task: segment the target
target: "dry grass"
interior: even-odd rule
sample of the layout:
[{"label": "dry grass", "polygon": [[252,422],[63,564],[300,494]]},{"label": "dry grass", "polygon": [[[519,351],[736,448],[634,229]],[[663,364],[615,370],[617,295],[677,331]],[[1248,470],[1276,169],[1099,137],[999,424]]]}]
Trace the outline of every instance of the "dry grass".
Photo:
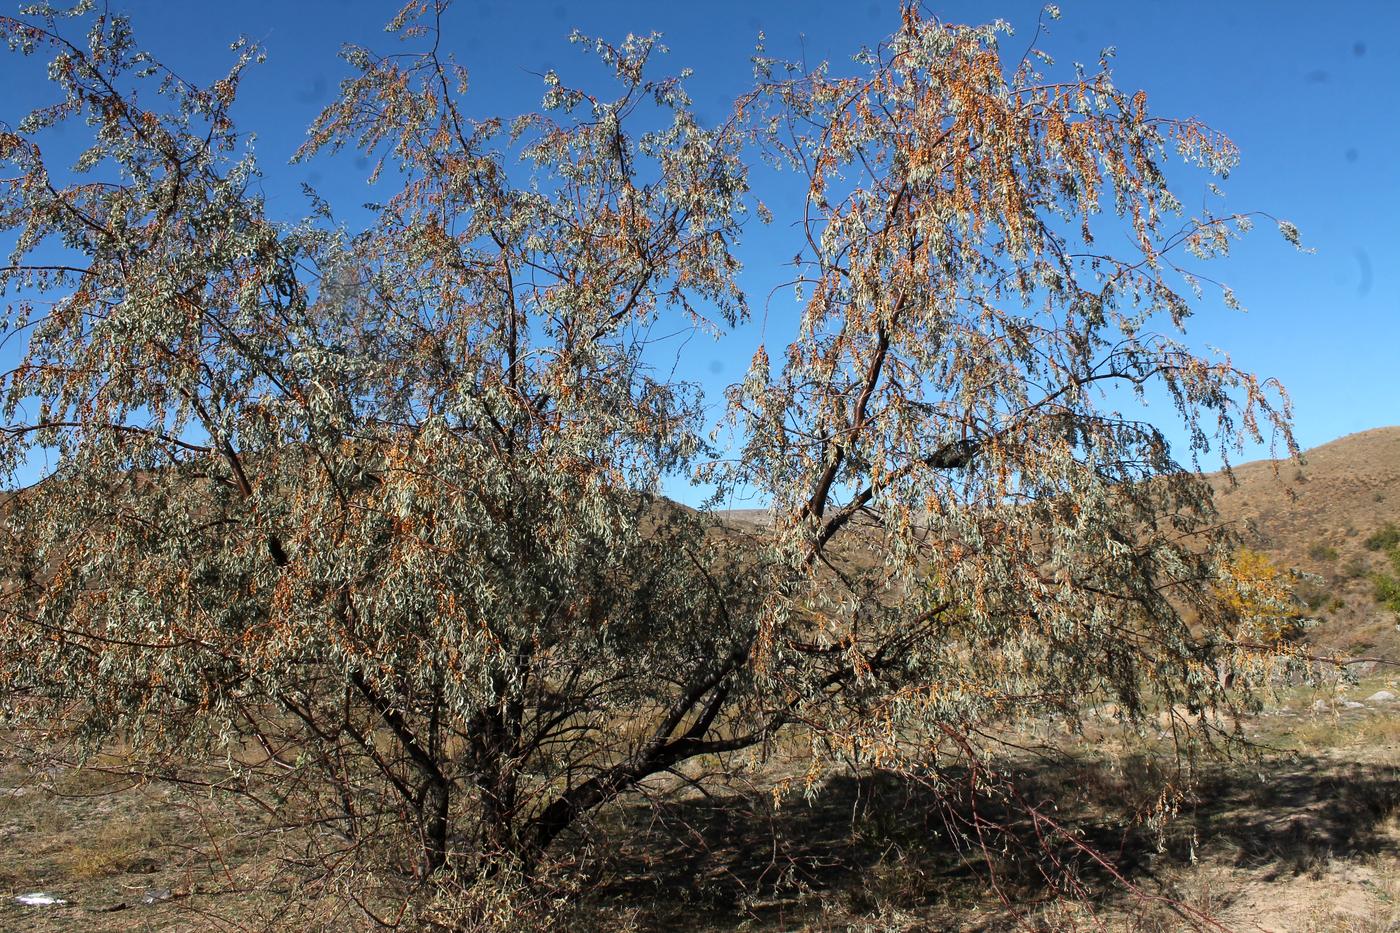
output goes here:
[{"label": "dry grass", "polygon": [[81,880],[88,880],[126,873],[148,866],[152,868],[162,860],[156,850],[160,836],[151,820],[129,820],[118,818],[104,824],[90,839],[76,840],[60,854],[59,864],[69,876]]},{"label": "dry grass", "polygon": [[[1028,866],[958,846],[931,791],[891,775],[828,779],[808,800],[798,793],[775,803],[768,781],[792,773],[799,760],[741,769],[734,760],[713,764],[733,773],[729,787],[706,797],[677,785],[652,805],[633,799],[607,810],[578,842],[589,856],[586,901],[559,929],[600,930],[802,931],[1045,930],[1175,931],[1192,928],[1182,915],[1209,914],[1233,930],[1377,932],[1400,926],[1400,702],[1318,713],[1310,708],[1319,691],[1296,688],[1281,695],[1279,707],[1245,725],[1250,735],[1269,747],[1258,757],[1208,764],[1173,819],[1158,828],[1146,821],[1162,777],[1159,739],[1097,731],[1091,739],[1059,738],[1065,756],[1054,762],[1007,760],[1039,800],[1052,801],[1059,817],[1076,819],[1090,842],[1113,855],[1138,897],[1081,859],[1072,870],[1092,894],[1089,904],[1059,902]],[[256,820],[227,801],[194,799],[85,772],[27,773],[0,766],[0,839],[0,930],[362,929],[364,921],[335,899],[294,904],[266,886],[279,865]],[[21,908],[9,899],[18,892],[47,890],[71,901],[65,908]],[[151,888],[171,888],[171,900],[144,906],[141,894]],[[1366,697],[1387,682],[1376,679],[1352,686],[1344,695]],[[987,883],[989,868],[1015,909],[1008,909]]]}]

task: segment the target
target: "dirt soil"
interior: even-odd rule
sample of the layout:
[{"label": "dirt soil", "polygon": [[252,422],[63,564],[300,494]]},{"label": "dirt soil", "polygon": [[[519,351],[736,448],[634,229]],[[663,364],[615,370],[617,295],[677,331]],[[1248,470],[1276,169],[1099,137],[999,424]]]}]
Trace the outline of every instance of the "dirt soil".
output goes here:
[{"label": "dirt soil", "polygon": [[[800,792],[775,801],[765,768],[794,769],[794,761],[737,769],[728,787],[708,794],[681,791],[657,809],[633,800],[606,813],[594,831],[616,842],[590,878],[591,930],[862,931],[1140,930],[1341,931],[1368,933],[1400,929],[1400,700],[1368,699],[1382,689],[1400,696],[1400,681],[1375,676],[1353,686],[1291,690],[1245,727],[1260,754],[1204,764],[1192,794],[1163,826],[1111,814],[1149,812],[1159,777],[1150,762],[1163,734],[1130,736],[1091,723],[1079,734],[1051,725],[1033,738],[1066,753],[1055,762],[1012,762],[1032,791],[1083,827],[1083,838],[1111,856],[1131,891],[1085,860],[1078,875],[1092,895],[1085,906],[1059,903],[1041,879],[1002,864],[995,880],[1009,907],[988,882],[985,863],[952,845],[945,813],[927,791],[888,775],[831,778],[806,799]],[[168,931],[309,929],[278,883],[279,851],[254,814],[168,788],[129,785],[85,772],[26,773],[10,760],[0,773],[0,930]],[[316,929],[366,929],[362,919],[345,910],[319,921]],[[65,903],[25,907],[14,898],[41,892]]]}]

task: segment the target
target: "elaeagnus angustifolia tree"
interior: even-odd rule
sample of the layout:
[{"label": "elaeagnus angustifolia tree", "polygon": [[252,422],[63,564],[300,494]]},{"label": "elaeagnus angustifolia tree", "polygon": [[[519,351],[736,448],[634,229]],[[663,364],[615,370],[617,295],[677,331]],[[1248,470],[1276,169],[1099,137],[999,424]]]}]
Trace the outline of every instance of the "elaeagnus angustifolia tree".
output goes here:
[{"label": "elaeagnus angustifolia tree", "polygon": [[[1144,392],[1173,402],[1195,456],[1276,430],[1291,447],[1282,390],[1192,351],[1180,335],[1200,283],[1182,263],[1223,253],[1248,218],[1189,216],[1166,183],[1173,156],[1220,176],[1236,161],[1230,141],[1196,122],[1164,119],[1112,84],[1106,61],[1059,78],[1039,51],[1008,62],[999,52],[1000,27],[953,27],[907,7],[897,31],[844,77],[757,57],[757,84],[721,125],[701,125],[680,79],[653,75],[656,38],[576,39],[607,68],[607,88],[588,91],[548,73],[542,110],[511,120],[472,115],[465,71],[441,50],[443,2],[409,3],[389,26],[403,41],[392,56],[350,46],[340,97],[317,118],[299,158],[367,154],[382,200],[362,230],[350,230],[319,197],[299,224],[270,218],[251,148],[230,114],[241,79],[261,52],[241,41],[226,78],[191,85],[138,47],[120,14],[38,9],[0,25],[14,52],[46,57],[55,102],[0,128],[0,228],[8,232],[2,468],[11,487],[0,544],[6,709],[89,751],[121,737],[135,772],[158,776],[218,761],[225,790],[260,796],[304,850],[296,865],[432,884],[539,871],[586,816],[662,775],[788,736],[811,748],[810,778],[837,763],[928,773],[981,759],[992,726],[1112,698],[1128,722],[1154,706],[1196,710],[1248,701],[1248,679],[1218,675],[1256,660],[1217,595],[1225,535],[1213,525],[1207,484],[1177,462],[1160,428],[1119,412]],[[800,174],[807,193],[793,227],[799,319],[730,391],[728,428],[715,435],[697,388],[648,365],[651,336],[690,327],[721,337],[748,314],[735,253],[742,225],[768,212],[749,192],[749,154]],[[741,531],[658,498],[661,476],[686,471],[769,497],[774,518]],[[59,125],[87,140],[72,166],[57,166],[42,147]]]}]

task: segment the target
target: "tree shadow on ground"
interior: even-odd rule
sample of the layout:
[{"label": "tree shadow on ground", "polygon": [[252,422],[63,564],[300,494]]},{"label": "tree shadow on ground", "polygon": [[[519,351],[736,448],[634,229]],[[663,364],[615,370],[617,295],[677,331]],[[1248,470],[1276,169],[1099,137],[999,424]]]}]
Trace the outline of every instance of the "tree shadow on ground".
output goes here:
[{"label": "tree shadow on ground", "polygon": [[1218,851],[1233,848],[1235,867],[1268,869],[1266,880],[1301,873],[1330,858],[1353,858],[1397,851],[1396,842],[1385,830],[1386,821],[1400,808],[1400,769],[1390,766],[1330,762],[1324,759],[1304,758],[1286,769],[1261,775],[1214,772],[1199,787],[1195,821],[1200,830],[1210,830],[1210,844]]},{"label": "tree shadow on ground", "polygon": [[[993,891],[991,881],[1027,916],[1076,884],[1101,908],[1135,900],[1123,881],[1155,894],[1170,889],[1159,883],[1163,872],[1205,857],[1277,880],[1306,872],[1333,858],[1352,858],[1398,851],[1388,821],[1400,807],[1400,773],[1397,768],[1305,758],[1265,763],[1266,771],[1248,762],[1217,762],[1198,778],[1193,796],[1161,830],[1151,820],[1160,787],[1144,762],[1097,763],[1067,760],[1019,772],[1020,798],[1078,833],[1073,840],[1037,825],[1016,802],[968,793],[964,774],[946,774],[941,790],[891,773],[830,778],[808,798],[793,794],[776,806],[772,794],[756,789],[629,805],[612,814],[596,879],[595,896],[613,904],[644,905],[639,921],[644,929],[785,929],[892,909],[914,914],[942,928],[997,929],[1013,918]],[[1111,868],[1097,862],[1075,839],[1102,854]]]}]

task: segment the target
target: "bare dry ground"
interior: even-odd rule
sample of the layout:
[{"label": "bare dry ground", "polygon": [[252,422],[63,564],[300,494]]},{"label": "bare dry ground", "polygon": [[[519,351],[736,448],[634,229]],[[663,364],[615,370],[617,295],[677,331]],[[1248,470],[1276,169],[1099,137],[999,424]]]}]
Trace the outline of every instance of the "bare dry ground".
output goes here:
[{"label": "bare dry ground", "polygon": [[[678,787],[660,807],[625,803],[602,815],[599,837],[626,842],[595,861],[587,879],[588,929],[729,931],[1132,930],[1346,931],[1360,933],[1400,930],[1400,700],[1369,700],[1378,689],[1400,694],[1400,681],[1369,677],[1358,685],[1292,690],[1245,728],[1262,746],[1258,756],[1206,764],[1174,817],[1162,827],[1112,814],[1151,812],[1160,774],[1153,772],[1162,734],[1112,738],[1109,731],[1074,734],[1052,722],[1030,740],[1070,752],[1067,760],[1010,762],[1038,799],[1053,802],[1057,814],[1082,820],[1084,841],[1109,854],[1137,893],[1130,892],[1068,845],[1060,853],[1092,893],[1088,907],[1059,904],[1041,878],[1008,862],[998,865],[994,890],[981,854],[954,846],[945,815],[926,790],[889,775],[830,778],[807,800],[799,793],[777,802],[766,789],[771,768],[791,768],[792,760],[733,767],[729,782],[705,795]],[[289,900],[302,895],[279,883],[278,844],[256,815],[222,801],[75,772],[26,773],[11,766],[0,773],[0,929],[42,931],[363,929],[363,921],[347,910]],[[13,897],[42,892],[65,900],[61,905],[24,907]]]},{"label": "bare dry ground", "polygon": [[[658,789],[660,804],[627,801],[599,815],[586,882],[586,909],[558,928],[612,930],[788,931],[1063,930],[1166,931],[1189,930],[1400,932],[1400,667],[1360,664],[1361,682],[1283,687],[1263,715],[1243,724],[1256,753],[1202,764],[1192,793],[1174,806],[1166,823],[1154,823],[1165,734],[1154,722],[1129,735],[1089,720],[1082,731],[1054,721],[1018,738],[1030,751],[999,763],[1022,777],[1036,799],[1084,827],[1083,841],[1110,855],[1126,886],[1068,842],[1056,851],[1086,887],[1087,905],[1065,904],[1026,866],[960,847],[949,827],[966,800],[939,807],[928,790],[887,775],[834,777],[803,794],[773,797],[772,781],[802,773],[801,749],[763,760],[738,758],[707,763],[727,778],[704,793],[680,781]],[[365,921],[332,895],[312,904],[288,882],[282,842],[260,814],[232,800],[92,771],[24,766],[19,747],[43,737],[0,735],[0,931],[359,930]],[[1217,478],[1223,515],[1248,525],[1251,542],[1280,564],[1313,573],[1319,623],[1308,636],[1321,647],[1353,655],[1400,657],[1395,615],[1376,606],[1366,574],[1382,560],[1362,542],[1386,521],[1400,521],[1400,428],[1383,428],[1347,437],[1309,452],[1305,465],[1260,463],[1240,465],[1233,489]],[[41,892],[64,902],[28,907],[14,898]],[[1035,754],[1037,746],[1063,753],[1049,759]]]}]

